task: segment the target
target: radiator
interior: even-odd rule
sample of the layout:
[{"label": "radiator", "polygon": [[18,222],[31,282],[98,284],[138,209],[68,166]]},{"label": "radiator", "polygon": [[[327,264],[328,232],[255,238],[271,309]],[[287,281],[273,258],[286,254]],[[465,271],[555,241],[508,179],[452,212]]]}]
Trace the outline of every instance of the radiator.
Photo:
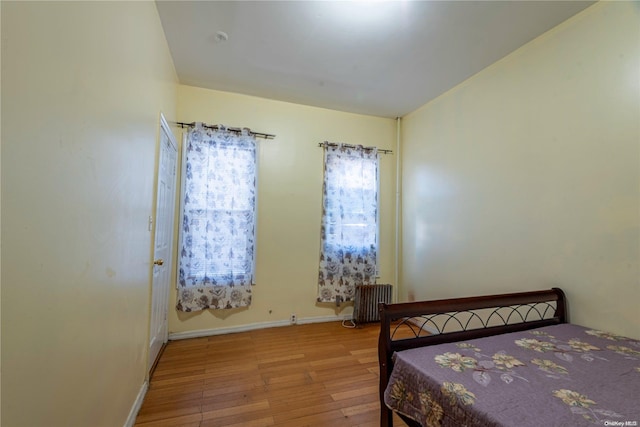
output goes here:
[{"label": "radiator", "polygon": [[378,284],[376,285],[360,285],[355,287],[355,296],[353,320],[355,324],[374,322],[379,322],[378,302],[391,303],[392,297],[392,285],[388,284]]}]

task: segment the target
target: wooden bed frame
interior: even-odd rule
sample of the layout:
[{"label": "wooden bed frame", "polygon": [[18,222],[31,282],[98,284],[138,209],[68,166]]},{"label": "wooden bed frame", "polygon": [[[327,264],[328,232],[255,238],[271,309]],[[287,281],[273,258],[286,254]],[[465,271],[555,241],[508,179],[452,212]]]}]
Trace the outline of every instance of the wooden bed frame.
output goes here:
[{"label": "wooden bed frame", "polygon": [[[564,323],[568,321],[565,294],[560,288],[553,288],[549,290],[416,302],[391,304],[379,303],[379,310],[381,327],[378,348],[380,371],[380,427],[393,426],[392,411],[384,404],[384,395],[393,367],[392,356],[394,352],[419,347],[466,340]],[[398,414],[409,426],[420,426],[414,421]]]}]

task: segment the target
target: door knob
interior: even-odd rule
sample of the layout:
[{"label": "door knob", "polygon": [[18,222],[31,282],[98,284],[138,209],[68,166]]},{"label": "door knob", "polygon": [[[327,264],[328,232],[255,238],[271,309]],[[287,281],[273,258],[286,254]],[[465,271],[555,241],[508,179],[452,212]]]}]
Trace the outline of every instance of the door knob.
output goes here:
[{"label": "door knob", "polygon": [[154,261],[154,264],[160,266],[162,266],[164,263],[163,259],[158,259]]}]

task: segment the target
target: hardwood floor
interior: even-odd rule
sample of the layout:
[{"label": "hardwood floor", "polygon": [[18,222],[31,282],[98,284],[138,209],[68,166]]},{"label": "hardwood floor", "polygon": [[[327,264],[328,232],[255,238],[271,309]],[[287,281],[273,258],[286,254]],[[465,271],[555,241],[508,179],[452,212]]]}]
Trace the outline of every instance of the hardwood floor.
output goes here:
[{"label": "hardwood floor", "polygon": [[[379,324],[371,324],[355,329],[343,328],[339,322],[299,325],[169,342],[158,363],[134,426],[141,427],[277,426],[290,427],[319,426],[335,427],[346,426],[379,426],[377,341]],[[400,419],[396,418],[393,425],[406,426]]]}]

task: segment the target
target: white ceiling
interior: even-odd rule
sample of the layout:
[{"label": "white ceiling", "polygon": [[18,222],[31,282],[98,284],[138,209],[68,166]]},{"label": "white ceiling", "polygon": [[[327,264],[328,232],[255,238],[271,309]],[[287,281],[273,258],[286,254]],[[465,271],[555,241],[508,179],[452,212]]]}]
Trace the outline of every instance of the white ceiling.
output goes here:
[{"label": "white ceiling", "polygon": [[[591,1],[249,1],[169,1],[158,0],[156,4],[181,84],[238,93],[356,113],[387,117],[400,117],[414,110],[590,5]],[[218,31],[228,34],[228,41],[219,41]]]}]

